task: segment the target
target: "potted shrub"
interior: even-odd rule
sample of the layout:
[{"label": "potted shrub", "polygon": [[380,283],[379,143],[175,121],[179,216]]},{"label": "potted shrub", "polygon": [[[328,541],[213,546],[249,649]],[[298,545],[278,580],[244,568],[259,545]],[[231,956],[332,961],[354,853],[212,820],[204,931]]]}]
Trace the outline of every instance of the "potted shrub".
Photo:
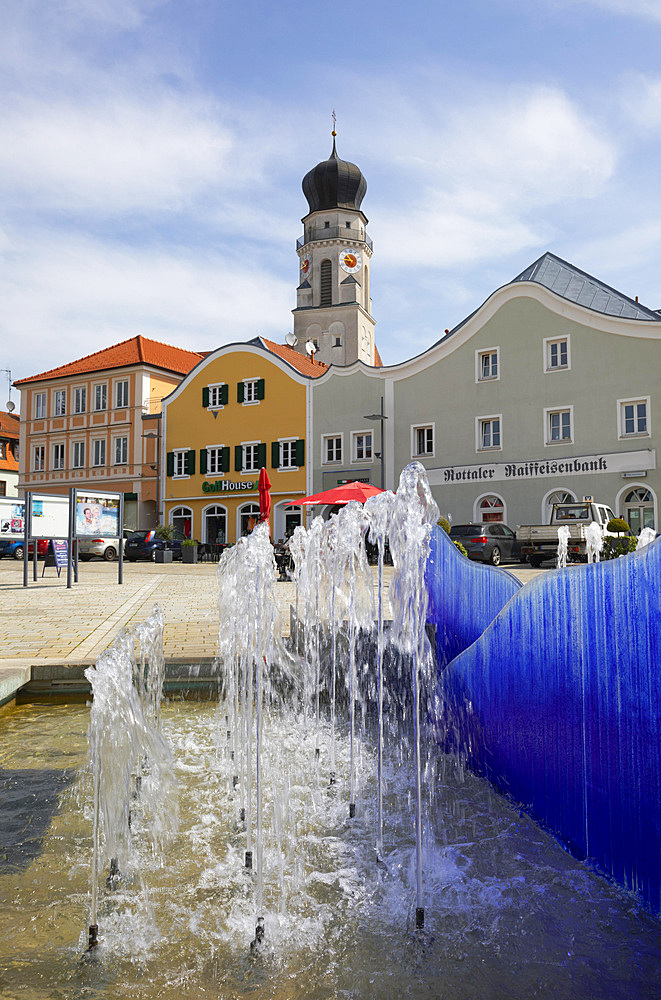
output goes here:
[{"label": "potted shrub", "polygon": [[611,559],[616,558],[634,551],[637,545],[637,539],[632,533],[629,525],[624,519],[615,517],[608,522],[606,530],[612,534],[605,536],[601,554],[603,559]]},{"label": "potted shrub", "polygon": [[182,558],[182,562],[194,564],[198,562],[198,544],[196,540],[191,539],[187,539],[181,543]]},{"label": "potted shrub", "polygon": [[[158,524],[155,530],[155,537],[162,540],[166,543],[174,538],[174,529],[172,525],[166,524]],[[173,562],[173,551],[165,546],[162,548],[158,548],[154,550],[154,561],[158,563]]]}]

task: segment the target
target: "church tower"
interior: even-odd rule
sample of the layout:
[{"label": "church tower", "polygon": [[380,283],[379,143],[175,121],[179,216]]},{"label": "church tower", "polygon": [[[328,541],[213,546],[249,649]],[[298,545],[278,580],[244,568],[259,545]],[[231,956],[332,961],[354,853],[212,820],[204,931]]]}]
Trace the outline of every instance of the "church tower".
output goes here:
[{"label": "church tower", "polygon": [[304,353],[309,342],[315,345],[315,359],[329,364],[348,365],[357,360],[375,366],[375,322],[371,314],[369,278],[372,243],[366,231],[367,219],[360,207],[368,185],[357,165],[338,158],[334,131],[330,158],[318,164],[303,178],[302,187],[309,206],[309,213],[303,218],[304,234],[297,242],[300,282],[297,291],[297,307],[293,311],[296,349]]}]

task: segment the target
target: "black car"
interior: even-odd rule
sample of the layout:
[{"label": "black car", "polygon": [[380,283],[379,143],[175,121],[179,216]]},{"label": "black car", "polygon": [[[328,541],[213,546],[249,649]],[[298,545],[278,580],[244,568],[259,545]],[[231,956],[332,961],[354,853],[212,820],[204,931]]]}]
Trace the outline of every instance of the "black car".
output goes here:
[{"label": "black car", "polygon": [[186,537],[179,529],[173,529],[173,539],[165,539],[157,537],[154,530],[139,530],[132,533],[125,543],[124,556],[129,561],[135,561],[141,559],[155,560],[155,550],[173,550],[173,559],[182,559],[181,546]]},{"label": "black car", "polygon": [[525,556],[521,552],[521,545],[516,539],[514,531],[503,523],[495,522],[451,525],[450,537],[463,545],[469,557],[474,560],[488,562],[497,566],[503,561],[526,562]]}]

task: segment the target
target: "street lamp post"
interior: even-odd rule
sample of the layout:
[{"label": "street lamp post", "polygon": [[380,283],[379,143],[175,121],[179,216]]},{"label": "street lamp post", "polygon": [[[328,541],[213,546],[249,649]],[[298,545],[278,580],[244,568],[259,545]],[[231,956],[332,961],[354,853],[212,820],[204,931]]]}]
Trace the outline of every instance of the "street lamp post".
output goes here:
[{"label": "street lamp post", "polygon": [[380,413],[374,414],[364,415],[363,419],[366,419],[380,422],[381,429],[380,442],[381,449],[380,454],[375,452],[375,455],[380,458],[381,464],[381,489],[385,489],[385,451],[384,428],[384,423],[388,418],[384,412],[384,400],[382,396],[380,399]]},{"label": "street lamp post", "polygon": [[161,522],[160,511],[160,447],[161,443],[160,424],[160,415],[159,413],[158,432],[152,431],[142,435],[143,438],[147,438],[156,439],[156,466],[150,465],[150,468],[155,468],[156,472],[156,502],[157,506],[156,515],[156,522],[157,526]]}]

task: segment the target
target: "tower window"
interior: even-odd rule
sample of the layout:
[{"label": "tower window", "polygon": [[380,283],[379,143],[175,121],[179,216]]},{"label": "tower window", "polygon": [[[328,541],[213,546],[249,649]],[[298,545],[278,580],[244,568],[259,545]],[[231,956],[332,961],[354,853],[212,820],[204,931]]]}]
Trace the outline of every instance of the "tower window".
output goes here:
[{"label": "tower window", "polygon": [[324,226],[326,229],[330,228],[330,224],[329,221],[325,221]]},{"label": "tower window", "polygon": [[321,261],[320,272],[320,306],[328,306],[332,305],[332,262],[328,259]]},{"label": "tower window", "polygon": [[345,223],[347,229],[351,228],[351,224],[350,221],[347,221],[346,224]]}]

